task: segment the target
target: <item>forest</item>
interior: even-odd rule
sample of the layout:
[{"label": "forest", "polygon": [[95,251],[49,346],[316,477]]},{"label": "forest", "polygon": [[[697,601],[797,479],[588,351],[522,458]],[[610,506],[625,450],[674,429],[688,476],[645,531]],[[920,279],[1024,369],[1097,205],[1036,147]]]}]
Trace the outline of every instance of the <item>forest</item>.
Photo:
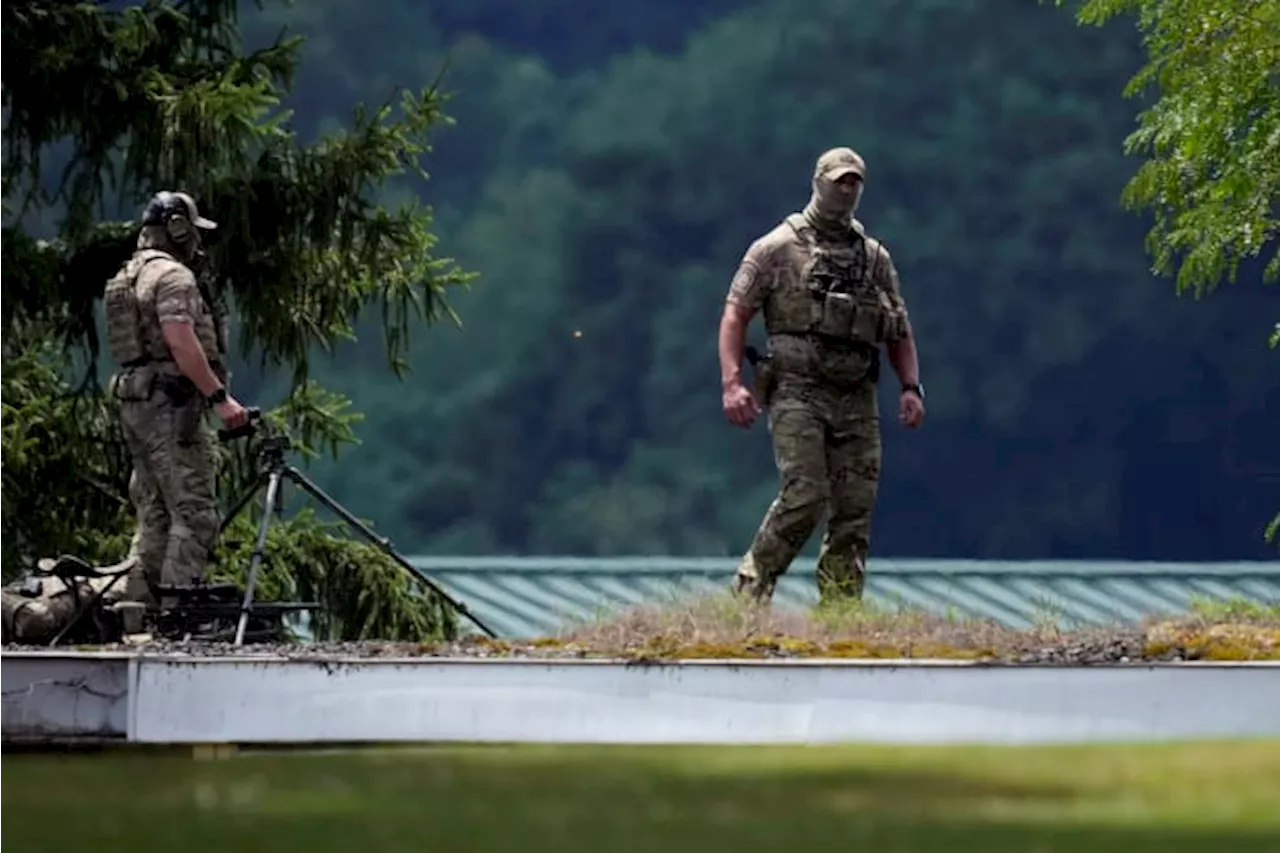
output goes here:
[{"label": "forest", "polygon": [[[1146,102],[1124,91],[1147,57],[1132,19],[1078,27],[1064,7],[1023,0],[812,0],[800,15],[784,0],[664,0],[611,4],[457,0],[308,3],[240,4],[246,43],[269,44],[281,29],[306,37],[285,105],[300,139],[316,139],[347,122],[352,103],[382,104],[399,87],[439,86],[446,120],[431,129],[426,181],[393,180],[381,193],[389,201],[411,197],[431,207],[438,241],[432,250],[472,276],[447,297],[458,319],[412,330],[404,379],[390,372],[377,316],[362,317],[351,340],[313,349],[309,376],[352,401],[355,444],[308,464],[317,482],[409,554],[738,555],[746,546],[777,485],[766,429],[735,430],[721,414],[715,332],[729,281],[746,246],[807,201],[813,160],[825,148],[847,144],[865,156],[870,174],[858,217],[893,253],[918,339],[928,415],[920,431],[895,423],[897,382],[887,369],[880,385],[886,458],[873,535],[873,557],[1225,560],[1274,558],[1263,532],[1280,503],[1280,360],[1268,344],[1278,304],[1259,257],[1245,259],[1236,281],[1201,299],[1154,272],[1145,241],[1152,217],[1120,203],[1138,162],[1123,146]],[[294,373],[244,351],[233,364],[233,392],[244,403],[272,407],[290,394]],[[209,211],[236,230],[236,208]]]},{"label": "forest", "polygon": [[[538,3],[510,16],[491,3],[384,4],[374,13],[315,2],[302,18],[274,12],[307,36],[310,60],[298,76],[295,110],[321,129],[329,100],[373,99],[396,81],[445,73],[456,124],[437,135],[429,185],[447,252],[480,275],[453,303],[463,325],[417,338],[408,388],[376,384],[377,346],[353,345],[316,371],[327,385],[351,396],[367,417],[356,429],[363,445],[318,472],[319,480],[417,553],[727,554],[742,549],[777,485],[765,431],[737,434],[720,414],[714,341],[719,309],[737,260],[749,242],[806,201],[813,158],[829,145],[850,144],[867,158],[871,172],[860,216],[893,249],[919,337],[929,417],[925,429],[909,435],[886,419],[886,465],[873,550],[885,555],[1008,558],[1230,559],[1263,556],[1262,531],[1280,488],[1280,391],[1263,321],[1276,296],[1261,285],[1261,264],[1244,270],[1245,283],[1197,303],[1150,274],[1143,248],[1144,221],[1116,201],[1135,166],[1120,148],[1136,109],[1120,92],[1143,58],[1133,27],[1120,20],[1096,30],[1074,28],[1060,9],[1012,0],[973,2],[858,3],[822,0],[796,20],[788,3],[712,3],[625,4],[569,16],[567,3]],[[897,396],[889,378],[883,404]]]}]

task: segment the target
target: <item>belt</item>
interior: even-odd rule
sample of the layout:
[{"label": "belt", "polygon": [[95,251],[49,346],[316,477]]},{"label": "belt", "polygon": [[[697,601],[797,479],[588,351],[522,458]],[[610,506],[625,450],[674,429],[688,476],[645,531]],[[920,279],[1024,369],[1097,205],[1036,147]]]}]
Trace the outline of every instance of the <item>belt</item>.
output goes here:
[{"label": "belt", "polygon": [[[145,356],[121,363],[121,369],[129,369],[146,366],[152,364],[176,364],[175,360],[171,358],[158,358]],[[212,369],[216,371],[221,369],[225,366],[222,361],[217,359],[209,359],[209,363]]]}]

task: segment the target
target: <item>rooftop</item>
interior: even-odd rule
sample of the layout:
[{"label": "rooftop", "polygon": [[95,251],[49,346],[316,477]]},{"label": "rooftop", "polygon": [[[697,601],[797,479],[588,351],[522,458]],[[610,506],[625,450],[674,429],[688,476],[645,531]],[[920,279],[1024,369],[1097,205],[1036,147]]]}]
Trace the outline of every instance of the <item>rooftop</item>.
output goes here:
[{"label": "rooftop", "polygon": [[[1020,629],[1051,621],[1064,628],[1136,622],[1146,617],[1187,611],[1198,600],[1246,599],[1267,604],[1280,604],[1280,561],[1220,563],[1168,563],[1105,561],[980,561],[933,559],[872,559],[866,596],[870,601],[891,607],[902,606],[993,620]],[[659,603],[688,595],[728,590],[737,561],[731,558],[642,557],[626,558],[432,556],[409,559],[501,637],[522,638],[552,635],[580,620],[587,620],[637,605]],[[774,600],[781,606],[804,608],[817,602],[813,560],[797,560],[779,584]]]}]

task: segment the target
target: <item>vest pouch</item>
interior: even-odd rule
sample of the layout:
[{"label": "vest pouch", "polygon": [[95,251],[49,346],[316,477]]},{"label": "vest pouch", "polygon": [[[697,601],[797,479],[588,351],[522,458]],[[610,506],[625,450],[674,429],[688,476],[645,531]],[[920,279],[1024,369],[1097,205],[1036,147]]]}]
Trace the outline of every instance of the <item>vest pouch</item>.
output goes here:
[{"label": "vest pouch", "polygon": [[775,296],[765,307],[765,324],[769,334],[809,334],[821,320],[822,308],[821,297],[799,288],[795,288]]},{"label": "vest pouch", "polygon": [[839,344],[825,343],[820,346],[818,364],[819,375],[823,381],[838,389],[851,389],[869,382],[873,384],[878,380],[879,352],[874,347],[860,344]]},{"label": "vest pouch", "polygon": [[108,353],[117,364],[125,364],[142,358],[145,354],[141,339],[139,308],[134,288],[135,282],[134,277],[123,273],[114,278],[105,286],[103,299],[106,322],[106,332]]},{"label": "vest pouch", "polygon": [[860,310],[853,296],[847,293],[829,292],[824,297],[822,303],[822,313],[815,332],[822,336],[839,340],[848,340],[853,331]]},{"label": "vest pouch", "polygon": [[785,333],[770,335],[768,345],[768,363],[772,373],[774,386],[778,384],[784,376],[815,376],[817,371],[817,358],[812,340],[806,336]]},{"label": "vest pouch", "polygon": [[884,312],[875,304],[862,303],[858,306],[859,310],[858,315],[851,334],[857,340],[869,344],[877,344],[884,338],[884,324],[886,317]]}]

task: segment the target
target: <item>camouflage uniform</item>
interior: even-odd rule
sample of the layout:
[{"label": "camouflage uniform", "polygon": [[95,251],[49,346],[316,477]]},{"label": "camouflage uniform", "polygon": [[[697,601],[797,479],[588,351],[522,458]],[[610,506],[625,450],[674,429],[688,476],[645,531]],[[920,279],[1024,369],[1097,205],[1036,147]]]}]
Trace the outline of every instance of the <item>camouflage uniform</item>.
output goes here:
[{"label": "camouflage uniform", "polygon": [[143,490],[143,480],[140,476],[139,469],[135,466],[131,473],[128,486],[130,500],[135,509],[136,525],[125,560],[120,565],[127,563],[131,566],[127,579],[123,582],[124,588],[123,599],[133,601],[151,601],[150,584],[141,556],[144,536],[150,539],[153,535],[150,529],[144,522],[150,511],[149,506],[159,501],[156,490]]},{"label": "camouflage uniform", "polygon": [[834,149],[820,157],[814,177],[814,196],[803,212],[793,214],[747,248],[726,299],[752,311],[762,310],[768,337],[768,362],[757,382],[757,397],[766,408],[781,485],[738,568],[738,587],[768,601],[776,583],[809,538],[827,508],[830,515],[816,570],[821,597],[862,595],[881,461],[880,425],[876,393],[880,345],[907,334],[907,309],[889,253],[846,209],[837,215],[828,210],[831,183],[847,170],[866,175],[861,158],[849,149]]},{"label": "camouflage uniform", "polygon": [[[199,237],[188,226],[176,236],[164,226],[144,226],[132,257],[108,284],[105,292],[108,344],[121,370],[112,378],[112,387],[134,468],[130,486],[131,498],[138,512],[138,526],[131,551],[136,553],[146,585],[187,585],[201,578],[218,535],[219,521],[215,490],[216,467],[213,437],[204,419],[210,407],[192,382],[181,373],[163,338],[162,324],[176,322],[191,324],[214,373],[225,383],[225,331],[189,265],[198,249]],[[216,226],[199,216],[189,195],[177,194],[189,207],[189,223],[203,229]]]},{"label": "camouflage uniform", "polygon": [[[102,569],[89,566],[73,558],[41,559],[38,571],[6,585],[0,592],[3,643],[42,645],[50,643],[64,630],[70,629],[63,641],[82,642],[115,642],[123,637],[123,618],[116,610],[127,596],[124,592],[125,579],[117,576],[130,568],[124,563]],[[77,614],[82,614],[81,622],[72,626]]]}]

